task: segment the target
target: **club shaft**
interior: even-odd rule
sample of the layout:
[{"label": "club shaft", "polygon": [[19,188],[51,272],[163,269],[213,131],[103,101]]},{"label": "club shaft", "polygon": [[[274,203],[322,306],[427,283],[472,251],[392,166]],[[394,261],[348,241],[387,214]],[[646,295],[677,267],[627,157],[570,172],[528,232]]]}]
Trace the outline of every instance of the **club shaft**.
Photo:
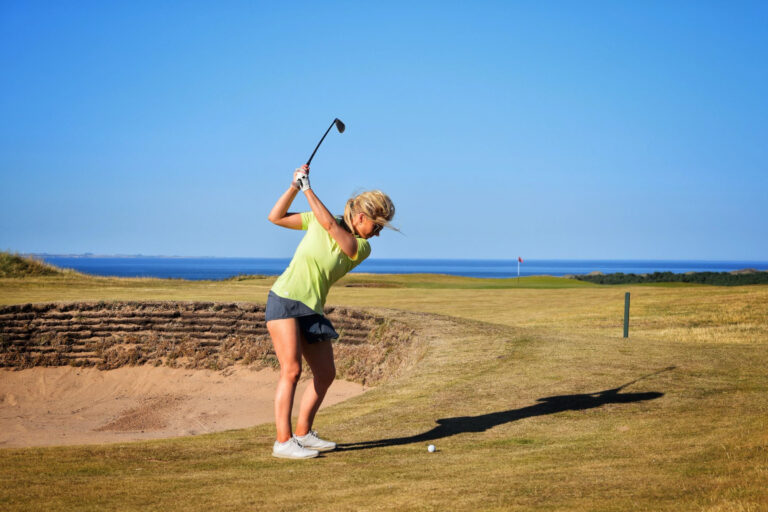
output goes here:
[{"label": "club shaft", "polygon": [[306,163],[307,166],[309,166],[315,154],[325,138],[331,129],[334,125],[336,121],[337,120],[334,120],[324,134],[318,143],[311,155]]}]

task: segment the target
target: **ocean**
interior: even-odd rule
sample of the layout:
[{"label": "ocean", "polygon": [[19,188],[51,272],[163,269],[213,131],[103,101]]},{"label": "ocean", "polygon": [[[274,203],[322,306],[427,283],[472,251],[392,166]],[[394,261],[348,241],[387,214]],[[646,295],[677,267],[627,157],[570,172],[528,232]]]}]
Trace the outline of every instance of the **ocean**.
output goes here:
[{"label": "ocean", "polygon": [[[280,275],[291,260],[287,258],[212,258],[129,256],[72,256],[36,255],[41,259],[58,267],[69,268],[88,274],[103,276],[172,278],[192,280],[220,280],[243,274]],[[520,276],[542,275],[561,276],[571,274],[585,274],[595,271],[606,273],[633,273],[637,274],[667,271],[677,273],[712,271],[719,272],[751,268],[768,271],[768,261],[706,261],[682,260],[525,260],[520,266]],[[411,274],[415,273],[442,274],[484,278],[508,278],[517,276],[517,260],[443,259],[379,259],[371,258],[360,265],[352,272],[361,273],[392,274]]]}]

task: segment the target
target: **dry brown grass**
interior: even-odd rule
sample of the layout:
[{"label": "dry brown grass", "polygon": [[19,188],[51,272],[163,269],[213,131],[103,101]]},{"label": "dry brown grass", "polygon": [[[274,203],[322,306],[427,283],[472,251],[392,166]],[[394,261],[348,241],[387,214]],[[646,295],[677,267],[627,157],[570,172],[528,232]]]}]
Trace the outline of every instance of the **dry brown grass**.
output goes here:
[{"label": "dry brown grass", "polygon": [[[304,464],[270,458],[273,426],[182,439],[109,446],[0,451],[0,507],[8,510],[65,509],[305,510],[308,506],[317,510],[658,510],[663,511],[768,510],[768,364],[766,306],[768,286],[730,288],[637,286],[566,289],[335,288],[329,301],[355,307],[397,308],[398,319],[413,329],[423,349],[397,377],[362,395],[324,411],[317,417],[321,433],[342,443],[338,452]],[[212,300],[213,296],[266,296],[265,284],[243,281],[209,286],[198,283],[150,283],[152,298]],[[73,294],[73,288],[53,284],[44,289],[33,285],[21,293],[50,301]],[[632,321],[629,340],[622,340],[623,291],[632,292]],[[141,293],[136,283],[113,283],[114,299]],[[110,298],[109,292],[86,284],[81,292]],[[430,456],[425,449],[430,442],[439,450]],[[11,300],[0,283],[0,300]]]}]

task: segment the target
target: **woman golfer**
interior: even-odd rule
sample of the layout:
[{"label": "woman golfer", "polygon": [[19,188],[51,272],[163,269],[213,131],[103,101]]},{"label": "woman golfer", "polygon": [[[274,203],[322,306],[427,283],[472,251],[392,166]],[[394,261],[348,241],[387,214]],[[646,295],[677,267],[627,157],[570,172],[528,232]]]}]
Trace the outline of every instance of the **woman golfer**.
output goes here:
[{"label": "woman golfer", "polygon": [[[275,396],[275,412],[277,436],[272,452],[275,457],[300,459],[316,457],[320,451],[335,450],[335,443],[321,439],[312,428],[314,417],[327,391],[336,376],[331,340],[339,337],[331,323],[323,314],[323,308],[330,286],[368,257],[371,251],[368,239],[378,235],[394,216],[395,209],[390,197],[379,191],[365,192],[347,201],[343,218],[334,217],[310,188],[309,167],[305,165],[295,171],[292,185],[278,200],[267,218],[275,224],[287,228],[307,231],[299,245],[289,266],[276,281],[269,293],[266,309],[266,322],[280,366],[280,377]],[[302,355],[310,367],[314,376],[302,397],[296,430],[292,432],[291,415],[295,392],[301,371]],[[287,212],[299,190],[304,191],[312,212],[294,213]]]}]

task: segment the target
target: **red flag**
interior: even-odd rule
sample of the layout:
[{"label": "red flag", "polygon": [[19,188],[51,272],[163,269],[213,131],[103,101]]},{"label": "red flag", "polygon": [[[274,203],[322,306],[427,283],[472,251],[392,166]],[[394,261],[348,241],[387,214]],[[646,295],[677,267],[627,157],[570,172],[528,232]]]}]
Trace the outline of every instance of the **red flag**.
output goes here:
[{"label": "red flag", "polygon": [[521,263],[523,262],[523,259],[520,257],[518,257],[518,262]]}]

